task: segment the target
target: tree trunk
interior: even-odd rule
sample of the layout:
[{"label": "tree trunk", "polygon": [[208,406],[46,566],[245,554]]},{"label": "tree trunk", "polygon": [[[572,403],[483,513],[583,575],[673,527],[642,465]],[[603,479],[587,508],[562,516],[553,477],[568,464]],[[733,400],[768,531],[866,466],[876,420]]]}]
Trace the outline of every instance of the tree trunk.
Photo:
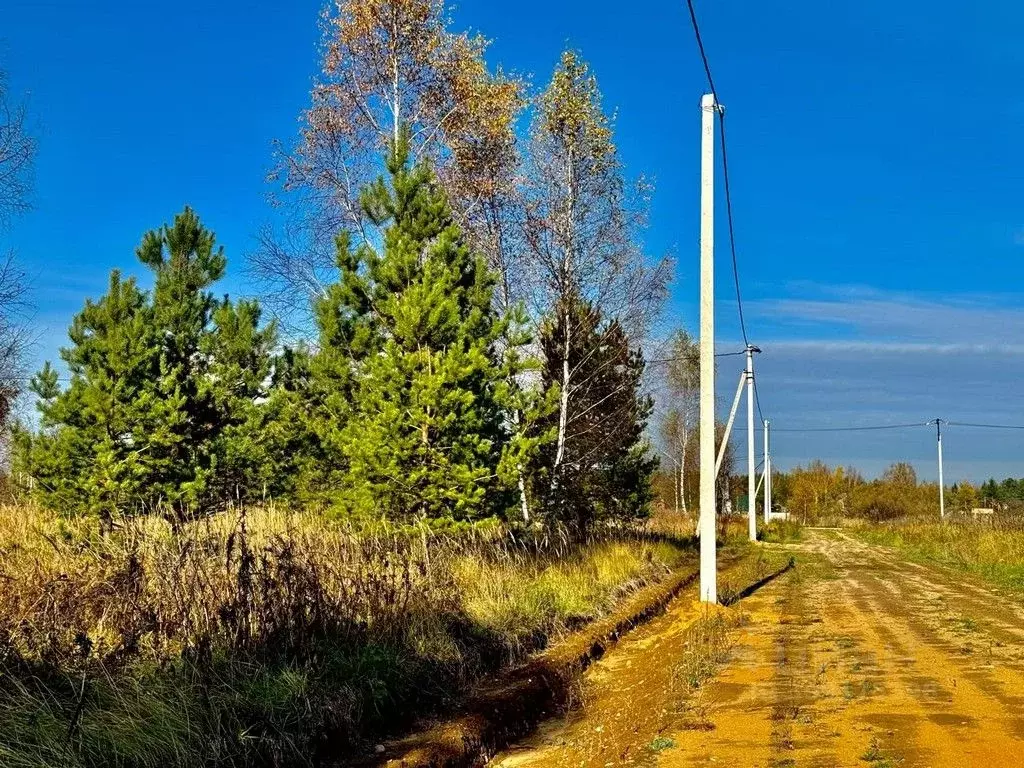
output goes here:
[{"label": "tree trunk", "polygon": [[570,375],[569,356],[571,335],[570,324],[570,313],[567,308],[564,315],[564,340],[562,372],[559,412],[559,423],[557,439],[557,446],[554,467],[559,468],[564,458],[566,435]]},{"label": "tree trunk", "polygon": [[392,18],[391,40],[392,76],[392,101],[393,123],[393,135],[394,147],[397,148],[400,134],[401,118],[400,59],[397,48],[397,41],[400,33],[396,19]]},{"label": "tree trunk", "polygon": [[564,315],[564,337],[562,383],[560,398],[559,424],[556,455],[554,465],[556,471],[564,459],[566,437],[570,376],[569,359],[571,335],[571,308],[568,301],[572,293],[572,261],[575,202],[574,152],[570,147],[568,158],[568,172],[567,186],[569,198],[566,215],[566,224],[563,236],[563,253],[561,297]]},{"label": "tree trunk", "polygon": [[517,469],[518,473],[518,486],[520,494],[520,501],[524,524],[529,524],[530,520],[530,516],[525,484],[523,469],[520,465]]},{"label": "tree trunk", "polygon": [[683,434],[683,438],[681,444],[681,454],[679,476],[678,485],[679,483],[679,492],[682,503],[682,511],[688,515],[688,510],[685,491],[685,475],[688,437],[688,431],[684,429]]},{"label": "tree trunk", "polygon": [[680,507],[680,496],[679,487],[677,483],[673,480],[674,492],[674,498],[675,502],[674,507],[676,514],[679,514],[681,510]]}]

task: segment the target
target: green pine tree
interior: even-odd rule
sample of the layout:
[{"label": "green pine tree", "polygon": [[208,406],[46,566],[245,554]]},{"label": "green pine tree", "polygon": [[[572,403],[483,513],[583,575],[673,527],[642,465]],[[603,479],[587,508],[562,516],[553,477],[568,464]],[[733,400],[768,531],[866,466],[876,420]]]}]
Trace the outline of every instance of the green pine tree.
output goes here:
[{"label": "green pine tree", "polygon": [[71,345],[60,352],[72,379],[68,390],[60,391],[57,372],[48,362],[29,386],[39,397],[40,431],[35,436],[23,429],[15,430],[14,468],[34,479],[37,493],[46,505],[66,511],[91,512],[107,520],[124,505],[140,500],[145,492],[147,457],[140,439],[153,398],[152,383],[158,371],[158,346],[147,297],[131,278],[124,280],[116,269],[111,275],[107,294],[98,301],[88,300],[68,331]]},{"label": "green pine tree", "polygon": [[155,271],[155,284],[152,297],[153,321],[159,335],[159,371],[154,386],[155,401],[149,413],[151,424],[145,435],[151,492],[182,516],[205,499],[214,469],[213,438],[220,427],[215,394],[208,376],[210,360],[201,347],[217,303],[209,287],[223,277],[226,265],[223,249],[215,247],[215,235],[203,227],[193,211],[187,207],[171,224],[147,233],[137,251],[138,259]]},{"label": "green pine tree", "polygon": [[326,484],[343,507],[354,514],[385,515],[394,520],[445,517],[464,519],[505,511],[511,503],[507,467],[517,459],[502,460],[509,453],[508,366],[519,361],[502,359],[496,345],[507,325],[492,309],[493,278],[482,258],[468,249],[429,167],[409,163],[407,138],[403,136],[387,160],[388,182],[381,179],[364,191],[363,204],[369,218],[384,230],[382,251],[378,252],[366,242],[353,249],[348,235],[338,239],[339,281],[316,306],[320,337],[319,351],[313,364],[316,405],[316,431],[325,451],[331,454]]},{"label": "green pine tree", "polygon": [[258,302],[246,299],[233,304],[226,296],[212,312],[212,328],[204,333],[201,340],[201,352],[208,360],[208,372],[203,384],[212,394],[215,407],[215,433],[210,440],[214,471],[210,491],[213,498],[243,500],[278,495],[277,469],[281,459],[273,436],[264,434],[268,414],[274,406],[269,399],[273,366],[273,349],[276,343],[276,323],[260,327],[261,311]]},{"label": "green pine tree", "polygon": [[255,302],[217,301],[208,288],[225,274],[226,258],[193,211],[187,208],[169,226],[146,233],[136,255],[156,273],[151,295],[139,289],[134,280],[112,273],[107,294],[97,302],[89,300],[68,331],[72,345],[60,351],[71,378],[66,390],[61,391],[55,370],[48,363],[31,384],[39,399],[40,431],[34,435],[21,428],[15,436],[15,467],[33,479],[36,491],[47,505],[63,510],[96,514],[107,520],[118,514],[164,508],[181,517],[242,493],[250,495],[257,457],[255,427],[259,421],[255,414],[270,373],[270,350],[274,343],[274,327],[259,329],[259,308]]}]

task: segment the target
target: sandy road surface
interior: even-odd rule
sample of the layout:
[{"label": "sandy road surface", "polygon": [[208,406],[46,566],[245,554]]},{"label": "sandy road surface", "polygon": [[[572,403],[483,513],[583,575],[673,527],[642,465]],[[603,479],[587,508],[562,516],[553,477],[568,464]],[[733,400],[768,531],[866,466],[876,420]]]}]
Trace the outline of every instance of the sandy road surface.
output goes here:
[{"label": "sandy road surface", "polygon": [[716,677],[693,690],[679,664],[692,648],[692,627],[704,610],[688,595],[676,601],[670,611],[634,633],[588,671],[582,686],[580,708],[494,759],[495,766],[607,766],[629,764],[652,766],[901,766],[1024,767],[1024,607],[960,577],[912,563],[838,533],[810,533],[808,543],[793,546],[798,566],[729,609],[720,609],[734,625],[728,635],[732,646]]}]

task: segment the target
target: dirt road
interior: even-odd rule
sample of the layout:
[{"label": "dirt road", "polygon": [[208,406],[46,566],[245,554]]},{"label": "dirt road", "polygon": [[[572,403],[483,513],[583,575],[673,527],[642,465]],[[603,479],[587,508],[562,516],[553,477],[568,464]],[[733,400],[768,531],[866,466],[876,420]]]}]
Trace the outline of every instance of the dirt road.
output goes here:
[{"label": "dirt road", "polygon": [[581,688],[581,706],[565,718],[550,722],[529,739],[495,758],[491,765],[506,767],[649,765],[654,766],[899,766],[1024,767],[1024,607],[956,575],[902,561],[886,550],[867,546],[841,533],[811,532],[806,543],[792,546],[798,566],[730,608],[717,610],[729,625],[727,650],[715,675],[698,686],[693,684],[716,671],[693,629],[707,624],[707,612],[689,596],[677,600],[670,611],[631,635],[587,672]]}]

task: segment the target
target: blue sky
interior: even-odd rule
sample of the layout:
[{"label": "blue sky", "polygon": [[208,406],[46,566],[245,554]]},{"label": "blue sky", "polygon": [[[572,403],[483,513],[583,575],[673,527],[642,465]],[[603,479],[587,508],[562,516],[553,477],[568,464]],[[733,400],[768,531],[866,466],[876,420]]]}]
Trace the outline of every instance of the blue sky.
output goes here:
[{"label": "blue sky", "polygon": [[[955,5],[947,0],[760,3],[696,0],[718,88],[728,113],[731,168],[741,271],[751,339],[765,350],[758,362],[762,404],[776,426],[822,426],[950,419],[1024,424],[1024,259],[1024,88],[1024,49],[1019,44],[1024,7],[1008,1]],[[36,210],[0,236],[0,248],[15,248],[33,279],[39,359],[54,357],[70,318],[86,297],[101,294],[112,266],[140,274],[132,252],[141,235],[190,203],[219,235],[232,261],[226,291],[247,293],[242,267],[257,228],[272,216],[266,200],[273,139],[292,140],[317,64],[319,0],[282,2],[154,3],[6,0],[0,47],[14,90],[27,94],[40,131]],[[609,107],[618,110],[618,143],[631,173],[649,175],[657,184],[647,242],[652,253],[673,252],[678,264],[668,316],[693,328],[696,320],[698,109],[704,82],[682,0],[636,0],[626,6],[595,0],[520,0],[514,4],[463,0],[454,11],[455,23],[493,37],[490,60],[543,82],[566,44],[580,49],[593,65]],[[874,434],[783,434],[774,443],[781,467],[817,457],[858,466],[871,475],[893,460],[913,460],[923,476],[935,475],[933,435],[924,430]],[[1024,434],[951,430],[946,445],[948,479],[1024,473]],[[725,349],[739,339],[725,249],[719,249],[719,334]],[[727,357],[720,372],[724,400],[735,375]]]}]

